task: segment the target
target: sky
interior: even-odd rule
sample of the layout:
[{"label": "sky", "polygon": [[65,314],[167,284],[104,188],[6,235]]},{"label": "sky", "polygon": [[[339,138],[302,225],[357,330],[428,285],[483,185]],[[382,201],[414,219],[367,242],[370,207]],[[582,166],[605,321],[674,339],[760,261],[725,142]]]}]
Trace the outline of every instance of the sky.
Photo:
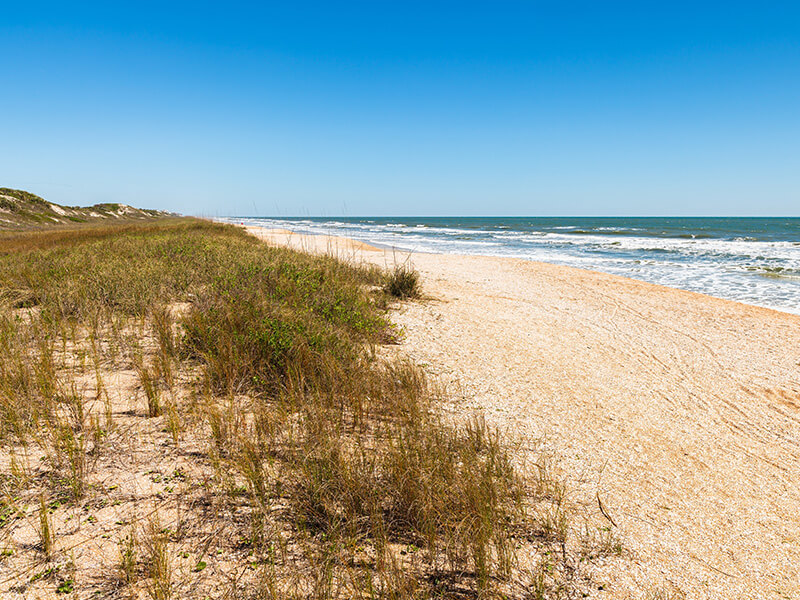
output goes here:
[{"label": "sky", "polygon": [[749,215],[800,216],[800,2],[415,2],[147,2],[126,3],[0,2],[0,129],[0,186],[25,189],[63,205],[115,202],[205,216],[668,215]]}]

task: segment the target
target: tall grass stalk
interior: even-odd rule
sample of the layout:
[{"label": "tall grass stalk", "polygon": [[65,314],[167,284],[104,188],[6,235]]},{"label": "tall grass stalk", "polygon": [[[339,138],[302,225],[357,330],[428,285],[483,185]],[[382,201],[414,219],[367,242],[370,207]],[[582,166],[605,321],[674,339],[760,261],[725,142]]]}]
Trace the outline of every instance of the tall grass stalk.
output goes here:
[{"label": "tall grass stalk", "polygon": [[39,545],[46,559],[50,560],[53,556],[55,540],[49,513],[49,509],[44,494],[40,494],[39,499],[38,515],[39,525],[37,532],[39,537]]},{"label": "tall grass stalk", "polygon": [[154,369],[146,364],[145,360],[141,353],[137,351],[134,355],[134,366],[140,382],[145,397],[147,409],[147,413],[149,417],[157,417],[162,415],[161,392],[157,375]]},{"label": "tall grass stalk", "polygon": [[168,600],[172,597],[173,587],[172,563],[169,548],[169,534],[163,527],[157,514],[147,522],[143,543],[145,550],[145,566],[148,577],[146,589],[152,600]]}]

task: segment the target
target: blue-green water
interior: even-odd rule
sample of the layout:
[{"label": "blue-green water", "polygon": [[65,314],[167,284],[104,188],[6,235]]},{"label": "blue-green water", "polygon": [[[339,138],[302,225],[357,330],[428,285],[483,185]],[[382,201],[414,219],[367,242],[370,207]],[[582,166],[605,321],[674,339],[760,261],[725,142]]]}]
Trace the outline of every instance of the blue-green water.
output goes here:
[{"label": "blue-green water", "polygon": [[230,218],[230,221],[303,232],[346,236],[384,246],[419,252],[424,252],[510,256],[592,269],[800,314],[800,218],[524,218],[439,217],[435,218],[254,218]]}]

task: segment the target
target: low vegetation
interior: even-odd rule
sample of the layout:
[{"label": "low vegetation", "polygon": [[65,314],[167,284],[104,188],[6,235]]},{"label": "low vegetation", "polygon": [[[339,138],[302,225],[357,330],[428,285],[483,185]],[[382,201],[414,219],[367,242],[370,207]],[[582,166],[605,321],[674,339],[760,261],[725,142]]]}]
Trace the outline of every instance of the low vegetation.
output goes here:
[{"label": "low vegetation", "polygon": [[441,408],[442,394],[417,366],[380,350],[397,336],[385,312],[388,296],[410,298],[420,293],[417,275],[407,270],[386,275],[377,269],[264,245],[238,228],[189,219],[165,219],[147,223],[4,234],[0,244],[0,593],[76,593],[104,597],[197,598],[576,598],[594,589],[587,563],[620,551],[607,535],[573,535],[563,486],[543,460],[529,476],[512,458],[507,441],[479,417],[464,421],[446,417]]},{"label": "low vegetation", "polygon": [[404,264],[395,267],[391,272],[387,274],[384,286],[385,291],[393,297],[400,299],[416,298],[420,296],[421,289],[419,273],[408,265]]},{"label": "low vegetation", "polygon": [[67,207],[51,203],[36,195],[26,191],[0,187],[0,231],[50,227],[61,224],[88,224],[112,221],[135,221],[150,220],[167,216],[163,211],[134,208],[126,205],[111,203],[96,204],[89,207]]}]

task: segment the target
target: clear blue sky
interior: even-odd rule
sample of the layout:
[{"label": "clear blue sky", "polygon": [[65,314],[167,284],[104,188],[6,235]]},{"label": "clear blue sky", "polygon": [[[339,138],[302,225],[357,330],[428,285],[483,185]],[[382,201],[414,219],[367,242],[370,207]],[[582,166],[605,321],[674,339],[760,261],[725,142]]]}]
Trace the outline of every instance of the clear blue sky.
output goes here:
[{"label": "clear blue sky", "polygon": [[229,2],[49,3],[4,1],[0,18],[0,127],[0,185],[27,189],[59,203],[82,204],[109,201],[209,215],[800,215],[800,2],[380,2],[285,2],[265,7]]}]

